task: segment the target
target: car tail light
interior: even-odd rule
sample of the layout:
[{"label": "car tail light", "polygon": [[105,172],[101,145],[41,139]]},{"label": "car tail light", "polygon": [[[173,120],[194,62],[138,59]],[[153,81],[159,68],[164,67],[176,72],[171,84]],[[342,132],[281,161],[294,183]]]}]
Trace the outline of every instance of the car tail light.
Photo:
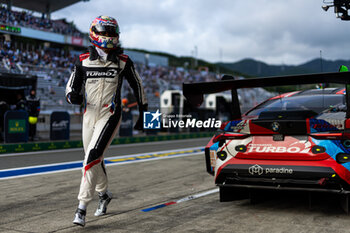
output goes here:
[{"label": "car tail light", "polygon": [[347,133],[313,133],[315,134],[310,134],[310,136],[316,139],[335,140],[342,140],[342,143],[345,148],[350,148],[350,139],[348,139],[350,135]]},{"label": "car tail light", "polygon": [[350,162],[350,154],[340,153],[339,152],[336,156],[336,161],[339,163],[345,163]]},{"label": "car tail light", "polygon": [[344,137],[343,133],[312,133],[314,134],[310,134],[310,136],[316,139],[342,139]]}]

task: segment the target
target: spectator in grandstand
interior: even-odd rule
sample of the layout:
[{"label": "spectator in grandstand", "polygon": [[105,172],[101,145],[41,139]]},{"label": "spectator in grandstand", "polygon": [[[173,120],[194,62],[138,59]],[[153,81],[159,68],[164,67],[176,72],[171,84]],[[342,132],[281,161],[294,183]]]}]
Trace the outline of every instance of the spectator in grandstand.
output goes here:
[{"label": "spectator in grandstand", "polygon": [[[34,69],[28,69],[27,65],[32,66],[40,67],[57,68],[67,68],[71,69],[74,62],[77,58],[77,56],[66,54],[62,54],[58,52],[51,51],[48,49],[37,50],[33,51],[29,50],[21,50],[10,45],[10,48],[4,41],[0,41],[0,60],[3,62],[0,62],[1,66],[5,68],[11,72],[22,72],[26,71],[27,72]],[[53,76],[54,75],[61,76],[61,73],[56,70],[52,69],[49,75]],[[19,71],[17,67],[22,67],[23,64],[24,68]]]},{"label": "spectator in grandstand", "polygon": [[30,93],[26,98],[27,111],[29,116],[29,140],[34,141],[36,133],[36,126],[38,118],[38,116],[40,112],[40,100],[37,96],[36,98],[36,90],[31,88]]},{"label": "spectator in grandstand", "polygon": [[83,165],[83,175],[78,196],[79,204],[72,223],[84,226],[87,206],[92,199],[95,189],[98,193],[99,197],[99,204],[94,216],[100,216],[106,214],[107,206],[112,198],[112,194],[107,190],[108,186],[106,171],[103,160],[104,152],[111,142],[119,128],[121,115],[121,86],[124,78],[128,81],[133,90],[136,97],[140,112],[139,119],[134,127],[140,130],[143,128],[143,111],[147,110],[147,101],[144,92],[141,80],[134,67],[133,63],[129,57],[123,54],[123,50],[119,42],[119,26],[114,18],[107,16],[99,16],[92,23],[90,27],[90,40],[93,46],[89,46],[89,52],[81,55],[74,68],[66,87],[66,98],[69,103],[80,105],[83,101],[83,97],[80,93],[84,85],[85,93],[84,93],[86,105],[83,123],[83,140],[85,156]]},{"label": "spectator in grandstand", "polygon": [[75,28],[74,23],[67,23],[64,19],[58,20],[53,20],[43,17],[38,17],[34,16],[31,12],[28,12],[24,10],[21,12],[9,10],[3,5],[0,9],[0,22],[10,25],[17,26],[23,26],[33,28],[39,30],[48,31],[61,34],[70,35],[78,37],[82,37],[85,35]]}]

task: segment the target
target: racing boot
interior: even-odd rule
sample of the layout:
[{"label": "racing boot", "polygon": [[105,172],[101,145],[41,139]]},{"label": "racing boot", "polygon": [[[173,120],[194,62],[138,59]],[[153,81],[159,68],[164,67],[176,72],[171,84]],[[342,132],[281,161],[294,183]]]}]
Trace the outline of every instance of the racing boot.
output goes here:
[{"label": "racing boot", "polygon": [[104,195],[100,195],[99,193],[99,203],[96,211],[94,215],[97,216],[101,216],[106,214],[108,204],[109,204],[112,199],[113,196],[111,192],[107,191],[106,192]]},{"label": "racing boot", "polygon": [[73,223],[79,225],[83,227],[85,226],[85,222],[86,210],[80,209],[78,207],[75,213],[75,217],[73,221]]}]

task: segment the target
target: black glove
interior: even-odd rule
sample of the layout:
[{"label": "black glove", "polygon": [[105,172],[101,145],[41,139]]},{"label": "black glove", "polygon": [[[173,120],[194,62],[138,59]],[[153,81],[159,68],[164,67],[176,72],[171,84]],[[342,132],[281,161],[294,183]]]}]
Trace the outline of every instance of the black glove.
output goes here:
[{"label": "black glove", "polygon": [[139,106],[139,117],[134,127],[135,130],[140,130],[144,131],[143,126],[144,119],[143,118],[144,112],[147,111],[148,105],[148,104],[144,104],[144,105]]},{"label": "black glove", "polygon": [[79,105],[81,105],[83,101],[83,95],[80,94],[74,91],[71,92],[67,94],[67,99],[68,103]]}]

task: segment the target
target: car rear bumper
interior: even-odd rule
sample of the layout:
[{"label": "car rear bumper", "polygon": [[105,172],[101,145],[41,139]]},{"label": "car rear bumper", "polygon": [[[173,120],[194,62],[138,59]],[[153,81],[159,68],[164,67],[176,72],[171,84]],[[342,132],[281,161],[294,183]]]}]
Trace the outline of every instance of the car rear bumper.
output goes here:
[{"label": "car rear bumper", "polygon": [[240,187],[262,189],[273,189],[317,191],[323,192],[350,193],[350,185],[339,177],[335,171],[330,167],[306,166],[292,166],[274,165],[242,164],[229,164],[222,168],[216,179],[216,184],[220,186],[225,186]]},{"label": "car rear bumper", "polygon": [[254,184],[256,185],[242,184],[221,184],[217,186],[233,187],[238,188],[254,189],[273,190],[278,190],[297,191],[301,191],[320,192],[324,192],[342,194],[350,194],[350,191],[348,190],[343,189],[321,188],[302,187],[298,187],[278,186],[260,185]]}]

